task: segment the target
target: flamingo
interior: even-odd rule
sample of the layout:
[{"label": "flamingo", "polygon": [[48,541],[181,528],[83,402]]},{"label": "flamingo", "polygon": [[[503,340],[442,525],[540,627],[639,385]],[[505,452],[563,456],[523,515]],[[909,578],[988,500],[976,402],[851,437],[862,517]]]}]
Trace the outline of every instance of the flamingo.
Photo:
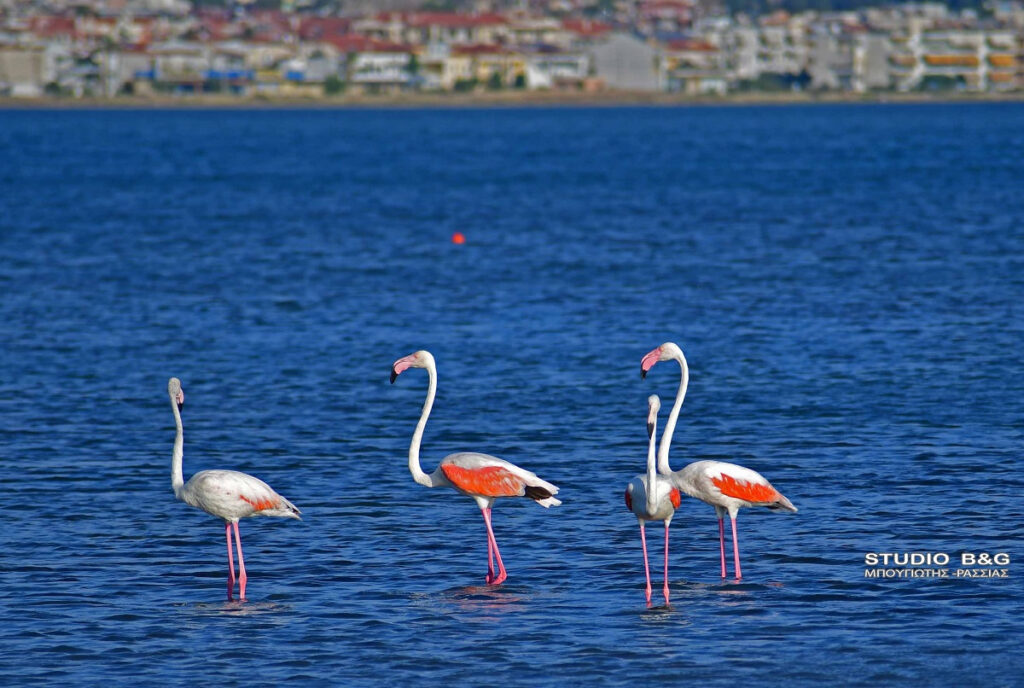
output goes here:
[{"label": "flamingo", "polygon": [[625,501],[627,509],[636,515],[639,523],[643,551],[646,580],[646,602],[650,606],[652,592],[645,535],[645,522],[663,520],[665,525],[665,550],[663,594],[667,605],[669,601],[668,568],[669,525],[681,501],[679,490],[674,487],[669,479],[656,473],[655,452],[657,417],[660,406],[660,399],[654,394],[648,398],[649,409],[647,423],[649,445],[646,475],[638,475],[629,482],[625,491]]},{"label": "flamingo", "polygon": [[647,372],[659,361],[678,360],[682,372],[675,402],[668,418],[658,451],[658,472],[671,478],[673,484],[686,494],[713,506],[719,522],[721,578],[727,577],[724,537],[724,516],[727,512],[731,519],[735,581],[742,580],[736,520],[739,508],[761,506],[776,511],[797,512],[797,508],[765,478],[755,471],[732,463],[706,460],[694,462],[675,472],[671,470],[668,460],[669,449],[676,422],[687,390],[689,375],[687,362],[681,348],[673,342],[666,342],[645,355],[641,362],[641,376],[646,377]]},{"label": "flamingo", "polygon": [[232,549],[232,528],[235,536],[239,565],[239,599],[244,601],[247,580],[238,525],[239,518],[254,516],[269,516],[300,519],[300,510],[258,478],[241,472],[230,470],[206,470],[196,473],[185,484],[182,473],[183,445],[183,429],[181,413],[184,402],[184,393],[179,379],[172,377],[167,385],[177,429],[172,455],[171,474],[172,487],[176,498],[215,516],[224,519],[229,567],[227,586],[227,597],[230,602],[236,580]]},{"label": "flamingo", "polygon": [[[487,454],[471,452],[459,452],[444,457],[433,474],[426,474],[421,468],[419,452],[423,432],[435,398],[437,379],[435,360],[430,352],[421,350],[397,360],[392,367],[389,381],[393,384],[398,375],[410,368],[426,368],[428,375],[428,392],[409,449],[409,469],[416,482],[427,487],[450,487],[474,499],[481,510],[486,527],[488,544],[488,572],[485,580],[488,585],[498,585],[508,577],[492,528],[491,509],[496,497],[526,497],[532,499],[545,508],[560,505],[561,501],[554,497],[560,488],[541,479],[536,475],[509,462]],[[493,566],[496,559],[497,573]]]}]

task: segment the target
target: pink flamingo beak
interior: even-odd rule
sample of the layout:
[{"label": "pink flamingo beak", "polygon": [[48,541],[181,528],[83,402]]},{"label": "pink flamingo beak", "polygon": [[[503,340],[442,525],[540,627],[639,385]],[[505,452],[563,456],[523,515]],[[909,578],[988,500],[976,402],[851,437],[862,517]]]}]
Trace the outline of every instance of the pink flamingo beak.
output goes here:
[{"label": "pink flamingo beak", "polygon": [[176,400],[179,412],[181,411],[184,404],[184,399],[185,399],[183,390],[179,390]]},{"label": "pink flamingo beak", "polygon": [[390,376],[390,382],[393,384],[397,376],[412,366],[416,361],[415,354],[406,356],[398,360],[393,364]]},{"label": "pink flamingo beak", "polygon": [[660,360],[661,351],[661,347],[658,347],[645,355],[641,362],[641,375],[642,379],[646,377],[647,372]]}]

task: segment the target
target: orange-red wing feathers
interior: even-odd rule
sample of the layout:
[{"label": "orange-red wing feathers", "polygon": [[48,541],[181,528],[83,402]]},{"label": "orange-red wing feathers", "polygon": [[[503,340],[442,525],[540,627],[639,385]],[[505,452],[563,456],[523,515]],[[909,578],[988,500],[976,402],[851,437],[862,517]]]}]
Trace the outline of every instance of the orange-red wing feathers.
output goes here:
[{"label": "orange-red wing feathers", "polygon": [[628,488],[625,491],[625,503],[627,507],[627,510],[632,512],[632,499],[631,494]]},{"label": "orange-red wing feathers", "polygon": [[487,466],[475,468],[466,468],[451,464],[443,464],[441,468],[446,478],[459,489],[469,494],[490,497],[497,497],[518,496],[523,494],[525,482],[522,478],[499,466]]},{"label": "orange-red wing feathers", "polygon": [[676,488],[672,488],[670,492],[670,500],[674,508],[678,509],[681,505],[681,495],[680,491]]},{"label": "orange-red wing feathers", "polygon": [[239,499],[246,502],[252,506],[254,510],[258,512],[264,510],[278,507],[281,503],[279,499],[250,499],[243,495],[239,495]]},{"label": "orange-red wing feathers", "polygon": [[775,489],[768,485],[737,480],[727,474],[723,473],[719,478],[711,478],[711,482],[718,488],[723,495],[755,503],[769,503],[777,501],[780,496]]}]

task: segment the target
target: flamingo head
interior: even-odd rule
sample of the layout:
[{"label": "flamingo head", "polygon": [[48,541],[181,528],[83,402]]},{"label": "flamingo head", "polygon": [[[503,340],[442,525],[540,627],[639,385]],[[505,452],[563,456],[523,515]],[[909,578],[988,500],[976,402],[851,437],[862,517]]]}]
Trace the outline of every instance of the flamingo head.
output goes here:
[{"label": "flamingo head", "polygon": [[679,360],[682,356],[682,351],[674,342],[667,342],[646,354],[643,358],[641,364],[641,377],[645,378],[647,373],[657,362],[670,360],[674,359]]},{"label": "flamingo head", "polygon": [[648,398],[649,411],[647,421],[647,426],[649,438],[653,436],[656,426],[658,413],[660,409],[660,398],[656,395],[650,395]]},{"label": "flamingo head", "polygon": [[171,377],[168,383],[168,392],[172,402],[176,404],[180,413],[184,403],[184,395],[179,378]]},{"label": "flamingo head", "polygon": [[392,367],[389,381],[393,384],[398,375],[410,368],[426,368],[431,366],[434,360],[432,355],[427,350],[421,350],[399,359],[395,361]]}]

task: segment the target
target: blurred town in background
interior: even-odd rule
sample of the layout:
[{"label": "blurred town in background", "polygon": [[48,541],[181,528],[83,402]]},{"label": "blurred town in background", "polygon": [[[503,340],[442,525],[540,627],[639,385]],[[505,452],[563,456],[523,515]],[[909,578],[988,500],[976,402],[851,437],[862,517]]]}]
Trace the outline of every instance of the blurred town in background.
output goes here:
[{"label": "blurred town in background", "polygon": [[1024,91],[1024,0],[996,0],[975,6],[926,3],[866,6],[851,2],[764,1],[642,0],[484,0],[453,2],[331,0],[228,2],[177,0],[0,0],[0,95],[9,98],[108,98],[185,97],[210,94],[239,99],[372,97],[376,94],[453,93],[664,93],[709,97],[741,93],[1008,93]]}]

